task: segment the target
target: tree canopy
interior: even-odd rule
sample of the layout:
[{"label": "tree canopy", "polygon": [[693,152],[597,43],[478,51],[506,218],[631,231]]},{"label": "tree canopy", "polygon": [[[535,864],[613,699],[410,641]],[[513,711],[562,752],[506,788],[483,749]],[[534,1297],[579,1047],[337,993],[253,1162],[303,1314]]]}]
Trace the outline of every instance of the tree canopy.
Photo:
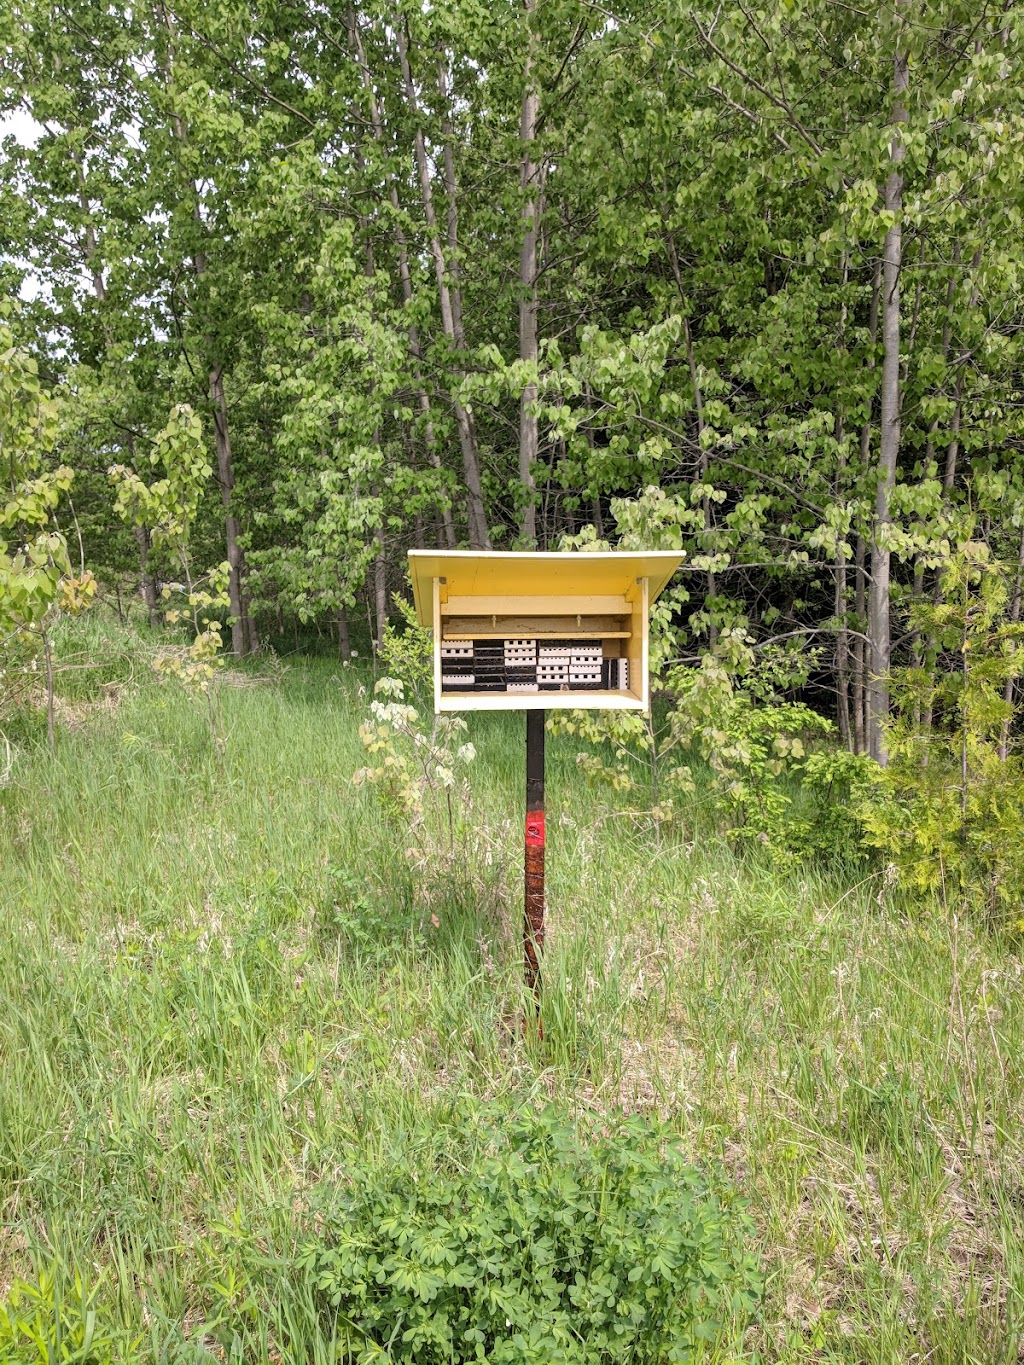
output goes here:
[{"label": "tree canopy", "polygon": [[227,565],[233,651],[244,655],[281,619],[329,621],[347,641],[347,613],[365,601],[380,640],[409,545],[553,546],[628,541],[685,548],[688,564],[673,598],[666,661],[755,659],[837,721],[845,743],[885,761],[892,668],[941,669],[942,644],[918,610],[941,601],[955,547],[983,543],[1006,581],[1004,617],[1019,621],[1024,539],[1019,273],[1024,145],[1021,7],[1011,3],[854,4],[799,0],[764,6],[549,0],[356,3],[347,12],[272,0],[146,0],[140,5],[13,0],[0,19],[0,111],[31,116],[35,140],[4,136],[0,161],[0,276],[7,291],[31,296],[17,319],[18,341],[63,403],[49,468],[72,467],[86,560],[101,575],[136,574],[152,610],[165,551],[142,509],[119,518],[108,469],[147,473],[177,411],[197,413],[209,471],[192,515],[195,556]]}]

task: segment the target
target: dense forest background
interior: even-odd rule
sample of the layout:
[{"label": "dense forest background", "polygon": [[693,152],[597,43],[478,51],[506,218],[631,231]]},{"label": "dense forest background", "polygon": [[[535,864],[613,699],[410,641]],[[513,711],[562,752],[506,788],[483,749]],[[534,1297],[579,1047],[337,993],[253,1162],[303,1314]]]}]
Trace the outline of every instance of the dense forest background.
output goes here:
[{"label": "dense forest background", "polygon": [[276,3],[16,3],[4,9],[1,107],[31,133],[4,137],[0,189],[0,268],[5,292],[28,300],[4,325],[59,402],[43,464],[73,471],[73,490],[59,489],[60,527],[101,582],[136,582],[157,622],[161,584],[182,578],[181,555],[159,531],[167,482],[182,481],[190,576],[225,561],[233,653],[242,656],[295,620],[314,621],[347,653],[353,621],[380,641],[410,545],[518,547],[634,543],[685,548],[686,568],[662,616],[665,666],[710,659],[833,718],[844,746],[887,762],[895,677],[912,686],[900,709],[921,733],[942,720],[977,610],[993,665],[989,727],[1008,756],[1024,546],[1020,348],[1022,185],[1021,7],[1011,4],[784,0],[769,6],[535,0],[323,7]]}]

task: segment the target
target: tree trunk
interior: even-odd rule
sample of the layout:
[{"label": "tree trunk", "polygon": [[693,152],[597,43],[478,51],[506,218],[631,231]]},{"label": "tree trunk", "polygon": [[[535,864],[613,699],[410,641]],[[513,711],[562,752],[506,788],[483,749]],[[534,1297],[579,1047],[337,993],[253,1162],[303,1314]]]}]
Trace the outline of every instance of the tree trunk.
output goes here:
[{"label": "tree trunk", "polygon": [[[416,398],[424,423],[424,442],[432,467],[440,473],[442,465],[436,441],[429,398],[422,377],[422,350],[417,326],[410,322],[407,332],[416,388]],[[350,41],[355,52],[368,102],[375,142],[382,147],[384,142],[383,121],[354,11],[350,10],[348,16]],[[408,309],[414,297],[406,238],[400,225],[401,205],[397,186],[392,180],[389,190],[389,197],[395,216],[394,236],[398,254],[398,265],[403,302]],[[439,504],[445,543],[450,548],[454,548],[456,539],[450,504],[447,499]]]},{"label": "tree trunk", "polygon": [[251,612],[250,597],[243,584],[241,601],[242,601],[244,636],[244,645],[247,654],[254,654],[258,652],[260,647],[260,640],[255,618]]},{"label": "tree trunk", "polygon": [[378,656],[385,639],[385,629],[388,621],[387,598],[387,585],[386,562],[383,538],[378,534],[378,553],[374,560],[374,587],[375,629],[374,652]]},{"label": "tree trunk", "polygon": [[342,661],[347,662],[351,660],[351,649],[349,627],[346,609],[343,605],[337,609],[337,622],[339,657]]},{"label": "tree trunk", "polygon": [[[858,533],[855,552],[855,610],[859,634],[854,644],[853,673],[853,695],[854,747],[857,754],[867,752],[867,678],[869,662],[864,634],[867,618],[866,544],[863,535]],[[877,337],[882,281],[882,266],[880,260],[876,260],[872,272],[872,283],[869,308],[869,348],[865,367],[872,371],[876,368],[875,347]],[[872,418],[869,399],[869,408],[861,429],[860,440],[860,471],[867,470],[871,452]]]},{"label": "tree trunk", "polygon": [[880,436],[875,505],[871,547],[871,577],[868,608],[868,634],[870,642],[870,675],[868,681],[868,751],[884,767],[888,761],[885,728],[889,711],[889,674],[891,660],[890,597],[891,557],[888,535],[891,518],[890,502],[900,445],[900,270],[902,262],[902,240],[901,225],[904,147],[901,128],[907,116],[904,98],[908,85],[908,57],[900,52],[894,58],[893,91],[893,121],[895,128],[890,147],[890,171],[884,188],[884,208],[895,219],[887,230],[883,251],[882,328],[883,350],[880,402]]},{"label": "tree trunk", "polygon": [[863,634],[866,611],[866,575],[865,570],[866,548],[864,537],[858,534],[855,547],[855,574],[854,605],[858,623],[858,634],[854,642],[852,690],[854,745],[854,751],[859,754],[866,752],[866,727],[865,723],[866,703],[866,644]]},{"label": "tree trunk", "polygon": [[246,620],[241,582],[243,563],[242,551],[238,541],[240,527],[232,506],[232,494],[234,486],[233,465],[222,370],[218,365],[210,369],[209,378],[210,399],[213,406],[215,441],[217,458],[218,478],[225,515],[226,555],[229,568],[228,577],[229,604],[232,617],[232,653],[237,657],[243,657],[247,652]]},{"label": "tree trunk", "polygon": [[957,376],[954,388],[954,407],[951,425],[950,438],[947,445],[945,464],[943,475],[943,491],[947,497],[954,487],[959,450],[962,413],[962,398],[963,394],[962,371]]},{"label": "tree trunk", "polygon": [[135,525],[133,531],[139,550],[140,568],[140,584],[150,627],[157,628],[161,623],[161,619],[155,582],[148,568],[148,557],[150,546],[150,532],[145,526]]},{"label": "tree trunk", "polygon": [[[521,159],[520,163],[521,225],[519,324],[519,360],[535,366],[538,358],[537,316],[538,312],[538,267],[539,169],[532,156],[537,134],[539,100],[534,71],[537,38],[530,22],[537,0],[523,0],[527,37],[526,58],[520,122]],[[534,472],[539,452],[539,432],[537,411],[537,384],[531,379],[524,387],[520,402],[519,443],[519,474],[524,502],[520,528],[522,540],[531,546],[536,545],[536,490]]]},{"label": "tree trunk", "polygon": [[[408,41],[404,21],[396,18],[395,24],[406,103],[416,122],[414,137],[414,153],[430,253],[433,260],[443,326],[446,336],[461,350],[461,299],[456,302],[460,324],[457,328],[447,269],[434,207],[430,173],[424,137],[419,117],[420,112],[408,56]],[[471,416],[458,397],[452,395],[467,491],[467,515],[469,538],[473,548],[490,548],[480,473],[479,455]],[[456,367],[455,375],[457,382],[464,378],[464,371]]]},{"label": "tree trunk", "polygon": [[[232,623],[232,654],[242,658],[249,650],[250,631],[248,626],[242,587],[244,572],[244,555],[238,539],[241,528],[232,506],[234,480],[229,421],[223,382],[223,363],[219,360],[209,360],[209,395],[213,411],[218,478],[225,515],[226,558],[229,566],[228,592]],[[174,22],[170,12],[160,5],[160,13],[168,34],[169,47],[161,64],[169,87],[173,82],[173,58]],[[187,130],[179,113],[172,107],[170,115],[174,138],[183,145],[187,142]],[[192,215],[197,225],[202,226],[198,187],[195,181],[187,180],[192,200]],[[192,257],[193,272],[198,279],[206,273],[208,264],[205,252],[197,248]]]},{"label": "tree trunk", "polygon": [[224,372],[218,363],[210,372],[210,398],[213,404],[213,433],[217,448],[217,478],[224,507],[224,538],[228,561],[228,595],[233,619],[231,630],[231,653],[240,659],[253,651],[254,629],[250,619],[243,581],[246,574],[246,557],[239,541],[240,524],[232,504],[232,491],[235,486],[235,469],[231,454],[231,430],[228,425],[228,406],[224,398]]},{"label": "tree trunk", "polygon": [[[839,628],[836,641],[837,715],[841,741],[846,748],[852,751],[853,742],[850,713],[849,658],[849,636],[847,628],[847,562],[845,545],[841,543],[837,549],[835,572],[834,612]],[[835,415],[835,435],[837,455],[837,496],[841,501],[846,495],[845,481],[846,465],[844,412],[840,406]],[[840,308],[838,343],[845,353],[846,347],[845,329],[847,318],[846,289],[849,277],[848,255],[844,250],[841,260],[841,287],[843,291]]]},{"label": "tree trunk", "polygon": [[449,95],[446,64],[443,56],[437,60],[437,85],[440,107],[440,124],[443,141],[443,173],[446,208],[447,260],[455,340],[460,350],[465,349],[465,334],[463,322],[461,282],[461,263],[459,257],[458,226],[458,191],[454,155],[454,133],[449,114]]},{"label": "tree trunk", "polygon": [[[79,204],[82,212],[84,225],[83,246],[83,254],[93,287],[93,291],[98,303],[103,304],[106,299],[106,287],[101,265],[97,262],[98,243],[86,189],[83,161],[83,157],[80,152],[74,159]],[[109,352],[112,343],[109,326],[105,324],[103,329],[106,348]]]},{"label": "tree trunk", "polygon": [[[846,624],[847,605],[847,565],[845,549],[841,544],[837,551],[835,573],[834,613],[839,624],[836,643],[837,717],[841,741],[846,748],[853,751],[853,736],[850,713],[850,695],[849,636]],[[837,442],[839,449],[839,478],[841,484],[846,462],[842,454],[843,430],[842,413],[837,419]]]},{"label": "tree trunk", "polygon": [[[705,428],[702,387],[700,383],[688,314],[688,299],[682,278],[681,269],[673,235],[668,231],[666,238],[669,261],[683,309],[683,328],[688,367],[693,391],[698,454],[698,478],[701,484],[705,484],[708,468],[708,456],[702,440],[702,435]],[[709,533],[712,523],[711,503],[706,493],[702,500],[702,509],[705,531]],[[716,580],[714,572],[709,569],[707,575],[707,598],[713,598],[716,594]],[[711,623],[709,631],[709,640],[712,647],[717,643],[718,627]]]},{"label": "tree trunk", "polygon": [[[853,736],[850,711],[850,685],[849,638],[846,626],[842,624],[837,636],[836,655],[837,695],[837,717],[841,741],[846,748],[853,752]],[[834,610],[837,620],[844,624],[847,608],[847,572],[845,556],[841,549],[837,556],[836,569]]]},{"label": "tree trunk", "polygon": [[[922,768],[927,768],[929,760],[929,743],[932,724],[933,705],[930,691],[923,711],[919,699],[915,694],[913,713],[913,731],[916,738],[925,741],[920,750]],[[934,636],[929,636],[926,646],[919,630],[915,628],[911,634],[912,664],[915,669],[923,670],[926,660],[934,661]],[[916,609],[925,599],[925,569],[919,556],[915,563],[913,590],[913,604]],[[938,591],[938,580],[934,590]]]}]

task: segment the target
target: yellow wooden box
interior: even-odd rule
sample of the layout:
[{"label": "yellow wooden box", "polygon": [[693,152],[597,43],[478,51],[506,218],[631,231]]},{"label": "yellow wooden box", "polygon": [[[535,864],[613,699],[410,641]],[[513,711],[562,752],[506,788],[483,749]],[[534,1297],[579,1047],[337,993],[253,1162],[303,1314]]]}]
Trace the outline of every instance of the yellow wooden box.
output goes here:
[{"label": "yellow wooden box", "polygon": [[[649,710],[648,643],[649,609],[684,558],[680,551],[576,553],[572,552],[410,551],[410,569],[418,620],[433,631],[435,710],[440,711],[548,709],[552,707]],[[567,657],[588,661],[579,665],[578,676],[592,677],[593,660],[626,659],[627,686],[621,688],[567,681],[556,690],[519,691],[483,690],[481,683],[444,686],[456,676],[478,678],[469,654],[464,666],[451,657],[474,642],[504,642],[514,656],[521,642],[535,641],[537,658],[543,650],[557,659],[564,644]],[[567,641],[575,642],[581,654],[571,653]]]}]

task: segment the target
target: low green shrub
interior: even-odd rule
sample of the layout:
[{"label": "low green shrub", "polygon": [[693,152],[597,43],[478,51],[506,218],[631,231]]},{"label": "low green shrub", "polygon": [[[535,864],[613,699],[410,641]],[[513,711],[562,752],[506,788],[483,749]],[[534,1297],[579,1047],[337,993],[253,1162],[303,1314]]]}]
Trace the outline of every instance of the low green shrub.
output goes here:
[{"label": "low green shrub", "polygon": [[396,942],[405,938],[416,928],[416,918],[407,897],[401,895],[401,887],[391,887],[391,895],[374,895],[366,879],[348,869],[331,865],[326,871],[326,887],[315,908],[314,924],[319,942],[333,952],[340,943],[353,956],[363,961],[374,962],[393,958]]},{"label": "low green shrub", "polygon": [[97,1285],[88,1288],[76,1272],[66,1294],[60,1294],[54,1274],[43,1270],[36,1282],[15,1281],[5,1303],[0,1303],[0,1361],[5,1365],[73,1365],[122,1365],[136,1356],[139,1339],[130,1339],[123,1328],[111,1326],[97,1306]]},{"label": "low green shrub", "polygon": [[858,810],[866,844],[880,851],[911,896],[935,899],[982,913],[992,927],[1019,937],[1024,931],[1024,766],[1019,726],[1022,709],[1016,684],[1023,667],[1024,623],[1006,617],[1011,588],[1005,568],[991,560],[985,544],[970,542],[958,548],[942,566],[942,601],[920,601],[911,613],[922,656],[931,655],[931,665],[898,669],[891,681],[894,716],[887,730],[889,764],[875,772],[872,788]]},{"label": "low green shrub", "polygon": [[641,1365],[690,1360],[699,1346],[747,1323],[759,1296],[759,1279],[746,1246],[753,1225],[726,1182],[691,1168],[667,1129],[636,1119],[571,1126],[551,1111],[485,1120],[469,1157],[426,1164],[403,1158],[388,1167],[352,1170],[349,1184],[319,1202],[310,1219],[317,1232],[300,1253],[301,1285],[286,1277],[295,1301],[316,1304],[320,1334],[335,1342],[339,1360],[454,1365],[470,1361],[546,1365],[556,1362],[630,1362]]}]

